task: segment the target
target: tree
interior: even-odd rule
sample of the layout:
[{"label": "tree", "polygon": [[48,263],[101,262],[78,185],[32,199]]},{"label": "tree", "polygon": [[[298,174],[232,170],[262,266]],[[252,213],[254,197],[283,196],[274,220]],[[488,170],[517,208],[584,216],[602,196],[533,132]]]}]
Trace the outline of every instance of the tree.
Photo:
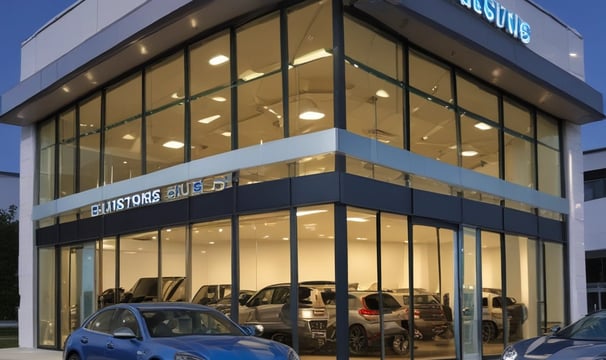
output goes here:
[{"label": "tree", "polygon": [[2,271],[0,271],[0,319],[5,320],[17,320],[17,309],[19,305],[18,270],[18,247],[19,243],[18,232],[18,220],[16,220],[16,214],[17,208],[15,205],[11,205],[8,210],[0,209],[0,267],[2,267]]}]

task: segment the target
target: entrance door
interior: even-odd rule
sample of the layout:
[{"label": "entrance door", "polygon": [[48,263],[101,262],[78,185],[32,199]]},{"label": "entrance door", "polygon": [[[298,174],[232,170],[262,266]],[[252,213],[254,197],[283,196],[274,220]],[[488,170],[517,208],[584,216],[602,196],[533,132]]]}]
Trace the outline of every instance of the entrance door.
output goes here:
[{"label": "entrance door", "polygon": [[61,252],[61,345],[72,330],[78,328],[83,320],[95,310],[95,242],[77,246],[63,247]]}]

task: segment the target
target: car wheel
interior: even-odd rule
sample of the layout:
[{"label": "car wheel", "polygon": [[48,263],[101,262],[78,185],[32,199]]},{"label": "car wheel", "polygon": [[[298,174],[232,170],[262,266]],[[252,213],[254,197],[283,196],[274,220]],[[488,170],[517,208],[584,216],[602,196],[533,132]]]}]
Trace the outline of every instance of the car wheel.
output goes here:
[{"label": "car wheel", "polygon": [[489,321],[483,321],[482,324],[482,341],[486,343],[496,338],[497,332],[495,324]]},{"label": "car wheel", "polygon": [[400,355],[405,355],[409,352],[410,344],[409,340],[407,335],[396,335],[393,340],[392,344],[392,348],[395,354]]},{"label": "car wheel", "polygon": [[78,354],[76,353],[72,353],[68,356],[67,360],[80,360],[80,358]]},{"label": "car wheel", "polygon": [[349,328],[349,347],[350,353],[354,355],[358,355],[365,354],[368,348],[368,342],[365,329],[360,325],[354,325]]}]

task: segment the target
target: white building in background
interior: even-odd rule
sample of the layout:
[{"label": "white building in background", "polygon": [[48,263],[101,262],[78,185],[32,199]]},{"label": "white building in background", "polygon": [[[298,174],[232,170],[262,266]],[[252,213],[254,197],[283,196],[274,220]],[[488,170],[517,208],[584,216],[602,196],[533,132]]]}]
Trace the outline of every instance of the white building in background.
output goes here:
[{"label": "white building in background", "polygon": [[[298,293],[298,282],[334,281],[336,332],[328,331],[326,320],[315,322],[313,331],[280,332],[269,327],[264,335],[288,341],[306,359],[319,355],[341,359],[366,350],[368,343],[349,348],[355,339],[348,331],[348,289],[375,289],[413,295],[413,289],[425,289],[451,310],[454,336],[437,346],[433,339],[412,339],[411,358],[475,358],[500,354],[507,342],[543,333],[545,329],[580,317],[587,310],[580,126],[604,118],[602,96],[584,81],[582,36],[528,0],[503,0],[479,9],[474,1],[318,0],[294,1],[82,0],[63,12],[23,44],[21,82],[1,97],[0,122],[22,126],[20,193],[20,346],[60,349],[65,338],[84,318],[106,303],[134,299],[189,301],[202,285],[227,285],[232,293],[287,282],[288,296],[268,296],[261,305],[276,309]],[[482,318],[483,288],[527,306],[527,318],[505,313],[506,324]],[[128,294],[140,279],[150,279],[158,285],[147,294]],[[263,322],[267,319],[240,316],[235,296],[231,296],[230,315],[239,322]],[[174,293],[162,293],[162,285],[177,278],[181,285]],[[405,324],[412,335],[423,323],[414,318]]]}]

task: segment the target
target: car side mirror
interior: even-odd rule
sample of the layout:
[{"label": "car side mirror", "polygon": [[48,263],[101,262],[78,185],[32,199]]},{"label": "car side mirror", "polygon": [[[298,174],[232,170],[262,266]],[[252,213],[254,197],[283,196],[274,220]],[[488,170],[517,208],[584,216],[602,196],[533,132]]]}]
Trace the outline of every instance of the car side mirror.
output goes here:
[{"label": "car side mirror", "polygon": [[551,335],[554,335],[561,330],[561,327],[558,325],[553,326],[550,330],[551,331]]},{"label": "car side mirror", "polygon": [[127,327],[121,327],[116,329],[113,333],[113,337],[121,339],[129,339],[136,338],[136,335],[131,328]]},{"label": "car side mirror", "polygon": [[262,335],[264,331],[264,327],[260,324],[255,324],[257,325],[246,325],[242,326],[243,329],[246,335],[251,336],[260,336]]}]

